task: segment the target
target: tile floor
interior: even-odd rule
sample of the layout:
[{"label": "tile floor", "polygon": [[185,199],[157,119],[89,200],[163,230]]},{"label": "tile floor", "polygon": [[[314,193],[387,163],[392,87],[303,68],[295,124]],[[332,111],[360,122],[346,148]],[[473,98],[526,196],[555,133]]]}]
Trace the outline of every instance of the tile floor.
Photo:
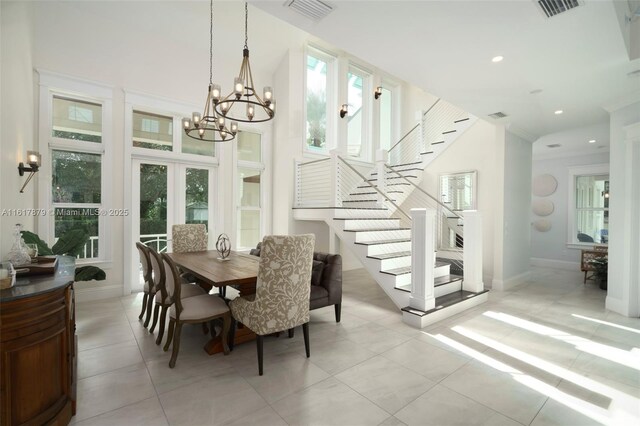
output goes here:
[{"label": "tile floor", "polygon": [[420,331],[404,325],[396,308],[363,269],[345,272],[342,323],[335,324],[332,307],[311,312],[311,359],[305,358],[301,329],[293,339],[269,337],[265,342],[265,376],[258,377],[254,343],[240,345],[228,356],[207,356],[201,348],[207,340],[200,327],[186,327],[176,369],[168,369],[169,354],[163,352],[137,318],[141,304],[140,294],[109,300],[78,304],[78,407],[74,425],[287,425],[541,425],[640,424],[640,319],[625,318],[604,310],[605,292],[590,284],[583,286],[580,273],[557,270],[534,269],[531,281],[507,292],[491,292],[487,303]]}]

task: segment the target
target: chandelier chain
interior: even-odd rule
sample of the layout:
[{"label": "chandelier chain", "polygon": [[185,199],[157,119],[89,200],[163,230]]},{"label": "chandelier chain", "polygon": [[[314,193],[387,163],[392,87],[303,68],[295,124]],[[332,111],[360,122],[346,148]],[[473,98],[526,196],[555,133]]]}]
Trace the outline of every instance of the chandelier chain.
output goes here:
[{"label": "chandelier chain", "polygon": [[248,4],[249,3],[245,2],[245,35],[244,48],[247,49],[248,49]]},{"label": "chandelier chain", "polygon": [[210,80],[209,84],[212,85],[213,83],[213,79],[212,77],[213,73],[212,69],[213,69],[212,65],[213,61],[213,0],[210,0]]}]

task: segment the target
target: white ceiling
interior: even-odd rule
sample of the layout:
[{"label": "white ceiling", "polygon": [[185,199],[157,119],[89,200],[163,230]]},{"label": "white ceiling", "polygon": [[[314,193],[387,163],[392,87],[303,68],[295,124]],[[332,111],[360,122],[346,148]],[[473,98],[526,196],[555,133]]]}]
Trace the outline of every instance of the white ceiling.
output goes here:
[{"label": "white ceiling", "polygon": [[[539,136],[608,121],[608,115],[601,107],[640,90],[640,78],[628,78],[627,73],[640,68],[640,60],[629,61],[612,0],[583,1],[581,6],[552,18],[546,18],[533,0],[488,1],[484,0],[462,1],[329,1],[336,9],[320,22],[315,23],[284,6],[284,0],[253,0],[252,4],[273,15],[302,29],[396,76],[460,106],[482,118],[499,110],[510,116],[497,122],[509,124],[511,129],[534,139]],[[499,63],[492,63],[491,58],[501,54],[505,59]],[[561,116],[553,113],[558,109],[565,111]],[[530,94],[535,89],[542,89],[542,93]]]}]

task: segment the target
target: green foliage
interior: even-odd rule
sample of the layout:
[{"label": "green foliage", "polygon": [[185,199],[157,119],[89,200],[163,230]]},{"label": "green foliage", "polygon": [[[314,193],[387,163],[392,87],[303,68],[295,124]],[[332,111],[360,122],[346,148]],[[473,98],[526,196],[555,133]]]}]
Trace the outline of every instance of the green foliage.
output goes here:
[{"label": "green foliage", "polygon": [[326,131],[326,99],[323,92],[321,93],[317,93],[309,91],[307,95],[306,105],[307,107],[307,119],[308,129],[307,142],[310,146],[321,147],[325,145]]},{"label": "green foliage", "polygon": [[52,248],[53,254],[64,255],[77,256],[83,253],[84,247],[89,240],[90,236],[86,229],[81,228],[77,228],[68,231],[59,238]]},{"label": "green foliage", "polygon": [[46,256],[49,255],[53,255],[54,253],[44,241],[40,239],[38,235],[29,231],[22,231],[22,238],[26,244],[36,244],[38,248],[38,255]]},{"label": "green foliage", "polygon": [[81,267],[75,269],[75,281],[87,281],[94,280],[101,281],[106,279],[106,273],[101,269],[97,267],[93,266],[85,266]]},{"label": "green foliage", "polygon": [[606,281],[608,277],[608,257],[600,257],[590,260],[588,263],[594,267],[594,275],[597,279],[602,281]]}]

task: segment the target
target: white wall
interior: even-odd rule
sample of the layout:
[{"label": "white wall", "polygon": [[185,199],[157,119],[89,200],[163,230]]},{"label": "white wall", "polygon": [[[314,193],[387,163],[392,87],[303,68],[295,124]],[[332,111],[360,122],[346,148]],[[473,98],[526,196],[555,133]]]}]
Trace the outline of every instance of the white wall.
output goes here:
[{"label": "white wall", "polygon": [[[0,5],[1,23],[1,51],[0,114],[1,118],[0,171],[0,209],[31,209],[35,207],[34,200],[37,188],[37,175],[31,181],[22,195],[18,192],[27,176],[19,177],[17,170],[18,163],[25,160],[27,150],[38,150],[34,131],[36,118],[34,104],[33,68],[32,57],[33,28],[31,22],[32,6],[29,2],[15,3],[2,1]],[[18,216],[7,213],[0,215],[0,258],[4,258],[12,247],[13,241],[12,231],[16,223],[22,223],[27,230],[34,230],[34,216]]]},{"label": "white wall", "polygon": [[[640,313],[640,261],[640,190],[640,177],[638,172],[640,168],[640,131],[636,129],[640,124],[640,101],[610,109],[610,205],[609,228],[609,259],[608,286],[606,308],[624,315],[638,317]],[[629,134],[631,125],[636,125],[634,140],[630,139]]]},{"label": "white wall", "polygon": [[503,229],[503,264],[502,279],[505,286],[509,283],[515,284],[519,281],[528,278],[530,259],[530,217],[531,193],[532,143],[507,131],[506,137],[504,168],[504,206]]},{"label": "white wall", "polygon": [[491,283],[493,277],[494,249],[494,233],[496,209],[496,188],[498,184],[496,154],[499,147],[496,142],[496,126],[483,120],[479,119],[446,150],[430,163],[425,172],[421,187],[434,196],[439,192],[438,178],[440,174],[477,170],[477,190],[478,210],[482,213],[483,221],[483,279],[486,285]]},{"label": "white wall", "polygon": [[[555,177],[558,182],[558,186],[555,193],[543,198],[554,203],[554,212],[545,218],[551,220],[552,228],[547,232],[540,232],[531,227],[531,256],[534,264],[571,268],[578,271],[580,258],[580,249],[574,249],[567,247],[568,226],[569,174],[569,167],[609,163],[609,153],[605,153],[577,156],[562,157],[554,159],[533,159],[532,178],[544,174],[549,174]],[[540,218],[530,211],[532,222]],[[570,264],[564,264],[559,262],[570,262]],[[532,195],[533,199],[539,198]]]}]

